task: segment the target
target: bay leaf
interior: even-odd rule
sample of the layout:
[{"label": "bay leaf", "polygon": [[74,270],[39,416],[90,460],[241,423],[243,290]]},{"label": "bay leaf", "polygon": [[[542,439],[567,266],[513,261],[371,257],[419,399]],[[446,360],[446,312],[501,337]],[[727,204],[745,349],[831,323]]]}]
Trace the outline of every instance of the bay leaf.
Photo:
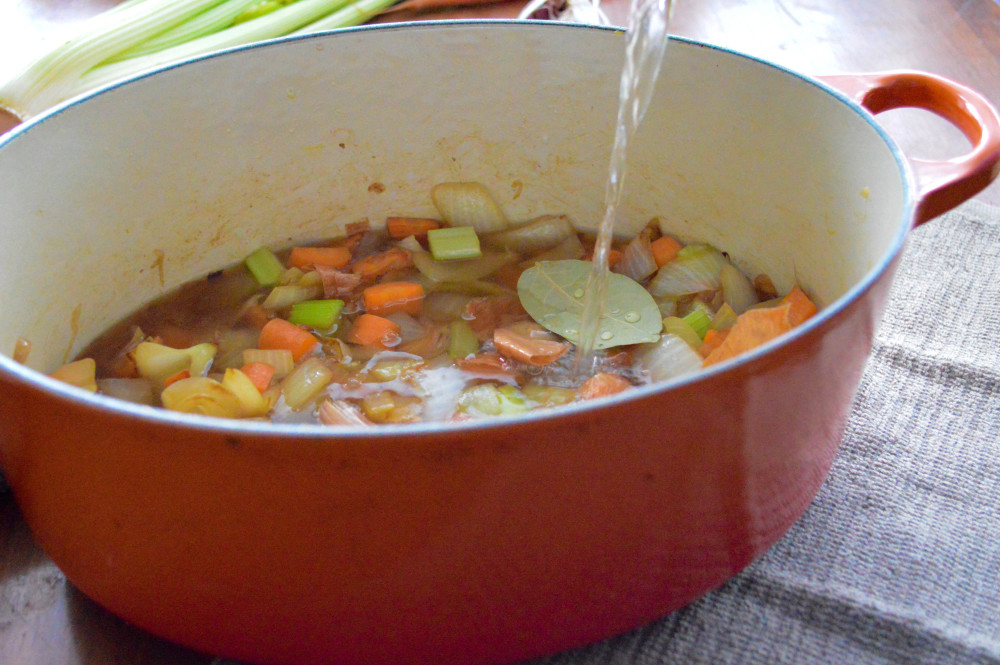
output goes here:
[{"label": "bay leaf", "polygon": [[[574,343],[579,343],[582,315],[591,262],[579,260],[562,260],[558,261],[541,261],[522,273],[517,284],[518,293],[522,306],[537,323]],[[656,302],[642,285],[621,274],[609,273],[608,278],[606,300],[602,308],[595,348],[600,349],[631,344],[657,341],[662,327],[662,320]]]}]

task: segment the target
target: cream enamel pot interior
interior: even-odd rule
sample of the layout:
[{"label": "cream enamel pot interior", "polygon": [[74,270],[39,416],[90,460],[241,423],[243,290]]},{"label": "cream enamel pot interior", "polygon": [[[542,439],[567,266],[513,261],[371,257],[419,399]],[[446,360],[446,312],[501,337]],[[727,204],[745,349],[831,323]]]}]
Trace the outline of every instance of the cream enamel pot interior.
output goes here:
[{"label": "cream enamel pot interior", "polygon": [[[437,181],[468,180],[487,184],[512,220],[555,211],[584,223],[600,220],[624,40],[620,30],[548,23],[476,22],[381,26],[268,43],[165,69],[62,106],[0,138],[0,349],[9,354],[20,336],[33,343],[27,367],[0,356],[0,463],[37,541],[82,592],[137,626],[200,650],[253,663],[496,663],[547,654],[626,631],[681,607],[734,575],[773,544],[806,509],[831,465],[903,242],[911,227],[970,197],[997,175],[997,114],[981,97],[951,82],[915,73],[831,79],[845,94],[819,81],[725,50],[679,39],[670,45],[658,91],[631,156],[622,233],[660,215],[668,232],[717,244],[753,272],[768,272],[783,291],[797,279],[825,308],[795,333],[699,376],[549,413],[487,423],[340,430],[211,420],[129,405],[67,387],[44,376],[116,320],[165,290],[238,260],[256,248],[330,236],[343,224],[395,214],[434,215],[428,192]],[[868,113],[897,105],[916,105],[945,115],[970,137],[975,148],[952,162],[920,163],[906,159]]]}]

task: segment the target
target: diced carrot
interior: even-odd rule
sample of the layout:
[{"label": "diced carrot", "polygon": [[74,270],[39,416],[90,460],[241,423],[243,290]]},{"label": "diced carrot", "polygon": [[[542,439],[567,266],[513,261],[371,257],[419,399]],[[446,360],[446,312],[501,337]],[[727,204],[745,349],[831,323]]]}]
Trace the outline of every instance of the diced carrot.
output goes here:
[{"label": "diced carrot", "polygon": [[395,282],[384,282],[365,288],[362,294],[366,310],[370,313],[380,316],[385,316],[397,312],[405,312],[417,316],[422,310],[424,295],[423,285],[415,282],[397,281]]},{"label": "diced carrot", "polygon": [[710,329],[706,333],[702,344],[698,349],[698,353],[704,358],[708,357],[713,351],[721,345],[729,333],[729,329],[722,330]]},{"label": "diced carrot", "polygon": [[461,370],[476,374],[490,376],[505,376],[517,378],[517,373],[511,362],[499,354],[494,352],[484,352],[465,358],[458,359],[454,362]]},{"label": "diced carrot", "polygon": [[586,380],[577,390],[577,395],[583,399],[590,399],[615,394],[623,391],[633,386],[627,380],[619,375],[604,372],[600,372]]},{"label": "diced carrot", "polygon": [[275,373],[275,367],[269,364],[261,362],[251,362],[244,365],[241,370],[250,380],[257,389],[262,393],[268,388]]},{"label": "diced carrot", "polygon": [[300,268],[312,265],[318,265],[336,268],[341,268],[347,265],[351,260],[351,252],[348,248],[341,246],[337,247],[295,247],[291,250],[288,262],[290,266]]},{"label": "diced carrot", "polygon": [[369,313],[364,313],[357,318],[348,336],[346,341],[364,346],[387,348],[395,346],[398,342],[401,329],[399,325],[392,321],[383,317]]},{"label": "diced carrot", "polygon": [[505,327],[496,329],[493,335],[494,346],[503,355],[536,367],[541,367],[549,364],[557,360],[567,353],[570,348],[568,343],[557,341],[554,336],[537,323],[531,322],[524,322]]},{"label": "diced carrot", "polygon": [[775,307],[752,309],[740,315],[721,344],[705,357],[704,367],[726,360],[763,344],[794,328],[789,319],[792,303],[786,303]]},{"label": "diced carrot", "polygon": [[164,387],[168,386],[180,380],[190,378],[190,374],[189,370],[183,370],[169,377],[164,380]]},{"label": "diced carrot", "polygon": [[400,240],[410,236],[416,236],[418,239],[426,237],[429,230],[441,228],[442,224],[438,220],[422,218],[398,217],[388,217],[386,220],[386,229],[390,237],[397,240]]},{"label": "diced carrot", "polygon": [[650,247],[652,251],[654,259],[658,267],[661,267],[674,259],[682,248],[682,245],[672,237],[664,235],[651,242]]},{"label": "diced carrot", "polygon": [[267,322],[261,330],[258,342],[258,349],[288,349],[292,354],[293,360],[297,362],[314,349],[320,343],[313,335],[303,328],[295,325],[284,319],[274,318]]},{"label": "diced carrot", "polygon": [[784,298],[782,302],[790,305],[788,317],[791,326],[798,326],[818,312],[818,308],[798,286],[795,286]]},{"label": "diced carrot", "polygon": [[386,273],[410,267],[413,263],[411,254],[407,250],[397,247],[374,254],[358,261],[353,267],[352,271],[366,280],[373,280]]}]

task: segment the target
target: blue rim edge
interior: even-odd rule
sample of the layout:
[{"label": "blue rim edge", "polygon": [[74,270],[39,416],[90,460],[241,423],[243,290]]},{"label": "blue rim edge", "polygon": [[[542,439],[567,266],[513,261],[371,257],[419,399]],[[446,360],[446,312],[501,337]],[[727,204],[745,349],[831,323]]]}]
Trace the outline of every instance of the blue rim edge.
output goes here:
[{"label": "blue rim edge", "polygon": [[[724,53],[770,67],[833,96],[870,125],[889,149],[904,178],[903,189],[904,205],[895,236],[879,262],[842,295],[796,329],[733,359],[676,379],[640,386],[616,395],[517,415],[447,423],[438,422],[357,427],[302,424],[281,424],[226,419],[177,413],[158,407],[146,406],[91,393],[66,384],[19,364],[5,354],[0,353],[0,366],[25,383],[61,398],[80,401],[111,415],[132,415],[167,426],[177,426],[218,433],[264,435],[273,437],[293,435],[301,439],[357,439],[367,441],[409,433],[416,435],[460,433],[554,419],[643,399],[651,395],[702,381],[740,366],[753,363],[776,348],[809,333],[840,313],[874,284],[901,252],[913,221],[916,188],[909,163],[899,146],[869,112],[838,90],[818,80],[764,59],[727,48],[671,34],[670,40]],[[254,49],[267,48],[290,42],[329,38],[337,35],[377,31],[436,29],[457,26],[548,26],[544,28],[625,33],[625,28],[538,20],[500,19],[462,19],[362,25],[301,35],[286,36],[226,49],[166,65],[68,100],[0,135],[0,149],[42,123],[91,98],[169,70]]]}]

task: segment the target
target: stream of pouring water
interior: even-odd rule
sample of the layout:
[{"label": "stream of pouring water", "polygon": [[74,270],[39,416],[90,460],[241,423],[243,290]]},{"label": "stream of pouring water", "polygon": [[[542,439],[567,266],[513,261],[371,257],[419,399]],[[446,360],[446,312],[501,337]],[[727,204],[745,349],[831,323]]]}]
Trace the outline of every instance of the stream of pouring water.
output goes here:
[{"label": "stream of pouring water", "polygon": [[591,370],[594,363],[593,351],[602,333],[599,325],[603,307],[605,303],[608,274],[608,256],[625,178],[628,147],[648,107],[659,72],[668,39],[673,0],[632,0],[626,33],[625,59],[620,82],[618,115],[605,192],[605,212],[600,226],[583,304],[576,368],[577,372]]}]

